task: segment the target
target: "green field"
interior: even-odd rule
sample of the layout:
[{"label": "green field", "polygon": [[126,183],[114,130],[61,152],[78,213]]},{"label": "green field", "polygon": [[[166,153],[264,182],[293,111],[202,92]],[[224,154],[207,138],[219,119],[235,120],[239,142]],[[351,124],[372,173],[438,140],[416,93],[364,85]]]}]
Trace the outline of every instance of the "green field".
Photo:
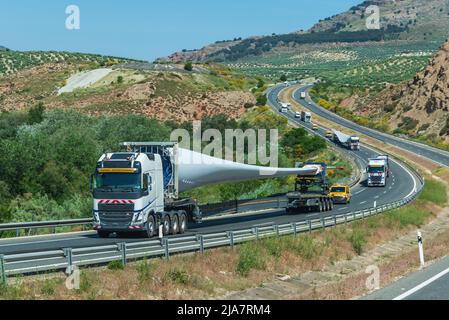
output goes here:
[{"label": "green field", "polygon": [[228,64],[233,68],[248,74],[266,76],[277,80],[282,74],[286,74],[289,79],[299,79],[314,77],[337,84],[348,86],[369,87],[382,85],[386,83],[398,83],[411,78],[425,67],[438,48],[439,43],[433,42],[390,42],[382,44],[373,44],[357,46],[324,47],[317,49],[305,49],[301,51],[243,59],[235,63]]}]

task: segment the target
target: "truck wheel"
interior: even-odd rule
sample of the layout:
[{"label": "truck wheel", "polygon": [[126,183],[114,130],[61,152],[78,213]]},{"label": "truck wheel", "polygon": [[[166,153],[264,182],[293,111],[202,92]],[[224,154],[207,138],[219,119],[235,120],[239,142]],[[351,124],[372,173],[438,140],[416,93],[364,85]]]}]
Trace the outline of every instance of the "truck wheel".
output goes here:
[{"label": "truck wheel", "polygon": [[184,234],[186,232],[187,228],[187,218],[185,213],[181,213],[179,217],[179,234]]},{"label": "truck wheel", "polygon": [[99,230],[98,229],[97,233],[100,238],[108,238],[110,234],[110,232]]},{"label": "truck wheel", "polygon": [[171,230],[170,232],[172,235],[176,235],[179,231],[179,220],[178,215],[174,214],[171,217]]},{"label": "truck wheel", "polygon": [[149,239],[150,238],[154,237],[156,230],[155,223],[155,219],[153,215],[151,213],[148,217],[146,235]]},{"label": "truck wheel", "polygon": [[171,225],[170,218],[168,215],[169,214],[165,214],[162,220],[163,231],[163,235],[165,235],[165,236],[170,234]]}]

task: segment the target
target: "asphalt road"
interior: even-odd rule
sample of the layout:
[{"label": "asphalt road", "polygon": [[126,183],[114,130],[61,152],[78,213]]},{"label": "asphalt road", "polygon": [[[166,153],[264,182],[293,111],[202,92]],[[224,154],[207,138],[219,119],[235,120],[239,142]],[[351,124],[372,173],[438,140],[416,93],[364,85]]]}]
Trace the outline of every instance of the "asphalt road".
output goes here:
[{"label": "asphalt road", "polygon": [[[362,298],[365,300],[449,300],[449,255],[430,266],[403,278],[393,284]],[[449,153],[426,145],[391,136],[374,130],[363,127],[339,116],[315,104],[307,94],[307,99],[301,99],[301,92],[308,92],[313,86],[308,86],[297,89],[293,94],[293,98],[302,105],[314,113],[333,122],[373,138],[395,146],[428,159],[442,166],[449,167]],[[275,88],[273,94],[277,96],[279,93],[278,88]]]},{"label": "asphalt road", "polygon": [[314,113],[335,123],[375,139],[408,151],[428,159],[440,165],[449,167],[449,152],[441,150],[419,143],[396,137],[371,129],[359,125],[341,117],[324,108],[314,103],[308,96],[305,100],[300,98],[301,91],[308,93],[313,86],[305,86],[294,92],[293,97],[295,100]]},{"label": "asphalt road", "polygon": [[449,300],[449,256],[448,256],[428,267],[403,278],[384,288],[362,298],[362,300]]},{"label": "asphalt road", "polygon": [[[351,203],[347,205],[336,205],[333,211],[321,213],[286,215],[284,209],[276,209],[261,213],[254,213],[235,216],[226,216],[208,220],[199,225],[189,225],[189,234],[200,234],[235,230],[258,226],[289,223],[303,221],[323,216],[333,216],[373,207],[375,201],[379,205],[401,200],[414,192],[418,179],[398,163],[392,162],[391,166],[393,175],[389,179],[385,188],[366,188],[364,179],[352,189],[353,197]],[[56,235],[41,236],[36,238],[20,238],[0,240],[0,254],[8,255],[22,253],[55,250],[66,248],[75,248],[113,244],[120,242],[140,242],[144,239],[136,235],[123,238],[112,237],[107,239],[100,238],[93,232],[85,232]],[[346,151],[351,153],[359,159],[363,166],[367,165],[367,160],[378,154],[365,146],[358,152]],[[277,95],[282,88],[275,88],[269,95],[269,100],[275,110],[277,105]],[[283,114],[299,125],[310,126],[294,118],[294,113]],[[320,129],[314,134],[324,135],[326,130]],[[30,264],[35,263],[30,260]]]}]

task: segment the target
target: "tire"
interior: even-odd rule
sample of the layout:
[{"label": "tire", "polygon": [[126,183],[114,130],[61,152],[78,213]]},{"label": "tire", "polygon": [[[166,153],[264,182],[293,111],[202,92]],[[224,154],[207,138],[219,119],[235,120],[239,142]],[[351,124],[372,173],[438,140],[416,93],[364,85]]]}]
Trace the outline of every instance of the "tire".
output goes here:
[{"label": "tire", "polygon": [[170,230],[170,234],[175,235],[179,232],[179,219],[177,214],[173,214],[171,218]]},{"label": "tire", "polygon": [[181,213],[179,217],[179,234],[184,234],[186,232],[187,228],[187,217],[185,213]]},{"label": "tire", "polygon": [[162,219],[163,233],[164,236],[166,236],[170,234],[171,229],[171,225],[170,218],[168,214],[165,214]]},{"label": "tire", "polygon": [[107,231],[97,230],[97,233],[100,238],[108,238],[110,236],[110,232]]},{"label": "tire", "polygon": [[147,222],[145,235],[147,238],[151,238],[155,236],[156,232],[155,218],[151,213],[148,217],[148,221]]}]

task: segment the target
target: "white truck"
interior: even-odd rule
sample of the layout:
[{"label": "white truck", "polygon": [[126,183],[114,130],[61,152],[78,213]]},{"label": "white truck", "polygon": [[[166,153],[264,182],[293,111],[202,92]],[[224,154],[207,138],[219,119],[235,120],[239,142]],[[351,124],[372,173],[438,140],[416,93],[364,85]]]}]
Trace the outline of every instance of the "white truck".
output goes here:
[{"label": "white truck", "polygon": [[306,123],[311,123],[312,119],[312,114],[309,112],[302,111],[301,114],[301,120]]},{"label": "white truck", "polygon": [[200,208],[194,200],[189,198],[181,199],[179,193],[210,184],[222,182],[243,181],[299,175],[311,176],[317,174],[319,168],[315,166],[300,168],[277,168],[263,167],[238,163],[213,157],[186,149],[179,148],[177,143],[151,142],[126,142],[121,145],[127,148],[125,152],[106,153],[102,155],[98,161],[91,183],[91,189],[93,196],[93,226],[100,238],[107,237],[112,233],[120,234],[131,233],[141,233],[148,237],[154,237],[162,226],[163,235],[183,234],[187,229],[188,222],[201,223],[202,215]]},{"label": "white truck", "polygon": [[360,138],[357,136],[353,136],[345,134],[339,131],[334,130],[333,135],[334,133],[334,142],[335,142],[350,150],[355,151],[360,151]]},{"label": "white truck", "polygon": [[388,160],[382,157],[373,159],[370,159],[366,170],[367,176],[367,186],[370,187],[377,187],[375,186],[385,187],[387,182],[387,178],[389,177],[389,173]]},{"label": "white truck", "polygon": [[178,199],[178,186],[177,145],[173,143],[126,143],[130,152],[109,153],[102,155],[98,161],[93,180],[93,227],[101,238],[107,237],[112,233],[119,233],[139,232],[144,233],[148,238],[157,235],[159,225],[162,225],[162,230],[164,235],[185,233],[188,221],[201,223],[202,216],[199,207],[193,199]]},{"label": "white truck", "polygon": [[306,92],[301,92],[300,95],[301,100],[302,99],[306,99]]},{"label": "white truck", "polygon": [[287,103],[281,103],[281,105],[279,111],[282,113],[287,113],[290,109],[291,105]]}]

